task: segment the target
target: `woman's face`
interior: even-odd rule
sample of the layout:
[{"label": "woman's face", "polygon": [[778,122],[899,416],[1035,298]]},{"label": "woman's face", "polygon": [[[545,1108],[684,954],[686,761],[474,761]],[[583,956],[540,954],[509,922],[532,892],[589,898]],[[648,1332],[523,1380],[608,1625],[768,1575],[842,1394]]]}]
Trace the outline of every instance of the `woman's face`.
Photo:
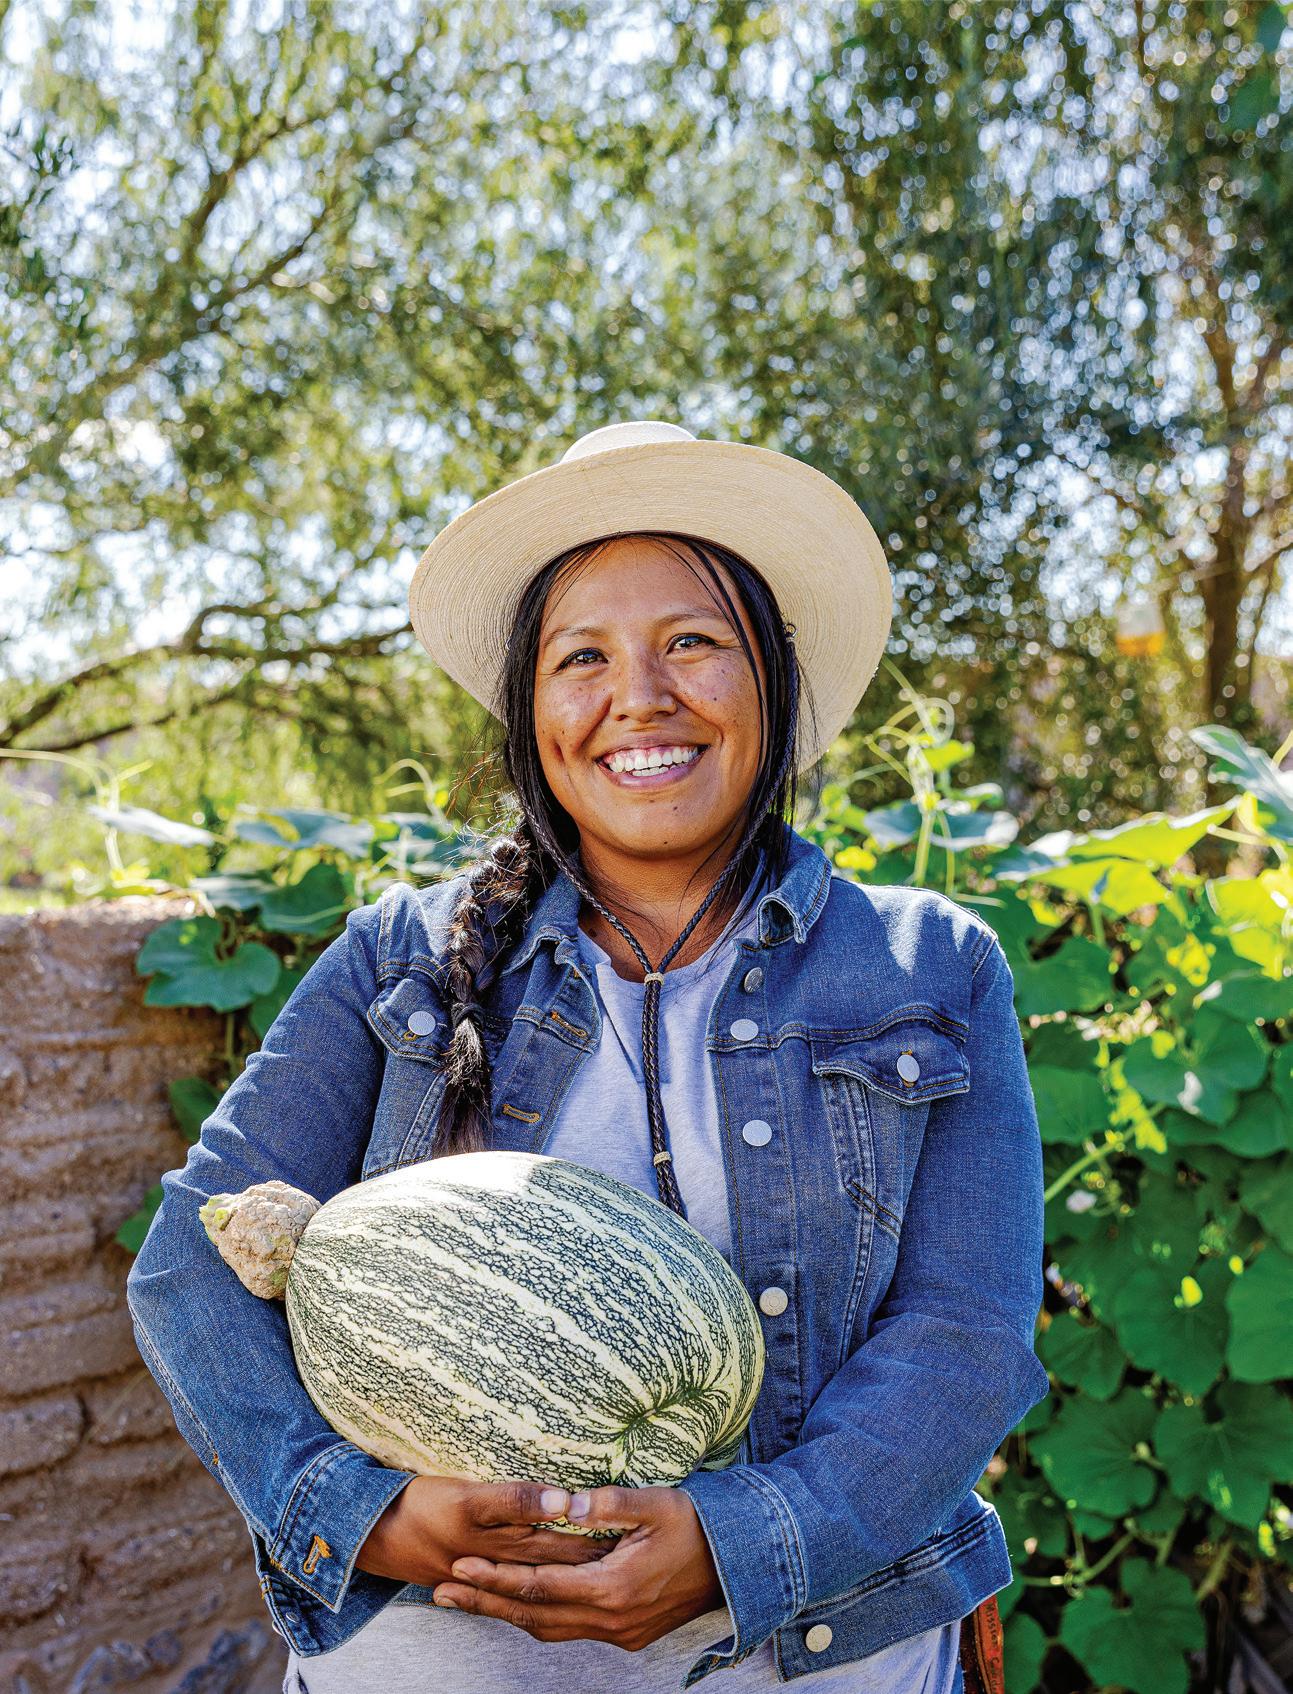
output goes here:
[{"label": "woman's face", "polygon": [[[732,831],[753,783],[759,759],[760,707],[766,676],[752,627],[728,575],[723,577],[755,656],[757,679],[711,588],[661,542],[632,535],[611,540],[594,558],[550,591],[544,611],[535,679],[535,730],[542,767],[554,795],[578,827],[584,863],[607,872],[633,875],[625,860],[702,859]],[[611,768],[612,754],[684,757],[686,762],[636,772]]]}]

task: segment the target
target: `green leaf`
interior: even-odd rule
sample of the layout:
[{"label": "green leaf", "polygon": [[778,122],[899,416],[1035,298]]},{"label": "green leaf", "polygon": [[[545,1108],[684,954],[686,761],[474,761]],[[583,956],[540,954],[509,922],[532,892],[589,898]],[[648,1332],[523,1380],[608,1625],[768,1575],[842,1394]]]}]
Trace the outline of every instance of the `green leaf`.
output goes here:
[{"label": "green leaf", "polygon": [[273,952],[260,943],[244,943],[229,960],[210,958],[198,961],[170,975],[159,975],[150,983],[145,995],[145,1004],[163,1006],[209,1006],[220,1012],[227,1012],[246,1005],[273,987],[280,971],[279,960]]},{"label": "green leaf", "polygon": [[1041,1667],[1050,1644],[1040,1624],[1028,1614],[1017,1613],[1006,1622],[1004,1640],[1004,1673],[1006,1694],[1033,1694],[1041,1679]]},{"label": "green leaf", "polygon": [[1228,1382],[1221,1385],[1215,1396],[1217,1419],[1209,1420],[1202,1405],[1174,1404],[1163,1409],[1155,1427],[1153,1445],[1168,1474],[1173,1490],[1182,1501],[1203,1498],[1226,1519],[1255,1529],[1265,1515],[1273,1484],[1293,1481],[1293,1405],[1270,1388]]},{"label": "green leaf", "polygon": [[1161,1053],[1156,1050],[1159,1044],[1151,1035],[1135,1041],[1123,1051],[1121,1059],[1125,1080],[1148,1102],[1174,1105],[1181,1112],[1214,1125],[1223,1125],[1234,1115],[1239,1103],[1238,1093],[1205,1071],[1179,1047],[1173,1046]]},{"label": "green leaf", "polygon": [[1131,1514],[1136,1526],[1145,1533],[1151,1535],[1165,1535],[1174,1534],[1184,1519],[1186,1510],[1184,1504],[1166,1487],[1162,1487],[1153,1502]]},{"label": "green leaf", "polygon": [[1098,1541],[1107,1539],[1118,1531],[1122,1520],[1074,1507],[1068,1513],[1069,1520],[1076,1534],[1090,1541]]},{"label": "green leaf", "polygon": [[1109,829],[1091,831],[1071,844],[1070,855],[1073,860],[1114,857],[1126,858],[1157,867],[1170,867],[1204,837],[1212,826],[1228,818],[1234,810],[1234,801],[1176,818],[1160,812],[1148,813]]},{"label": "green leaf", "polygon": [[1077,1071],[1030,1063],[1029,1072],[1043,1142],[1080,1145],[1088,1138],[1101,1136],[1108,1126],[1110,1105],[1098,1074],[1092,1071]]},{"label": "green leaf", "polygon": [[1034,1477],[1023,1477],[1012,1468],[991,1490],[991,1503],[998,1512],[1012,1557],[1017,1563],[1029,1555],[1027,1544],[1033,1541],[1037,1555],[1048,1558],[1064,1558],[1069,1544],[1068,1529],[1064,1511],[1044,1482]]},{"label": "green leaf", "polygon": [[922,746],[919,751],[933,773],[938,773],[971,757],[974,751],[973,744],[952,739],[938,745]]},{"label": "green leaf", "polygon": [[1293,1120],[1273,1088],[1262,1088],[1242,1097],[1236,1115],[1223,1126],[1211,1128],[1206,1135],[1206,1142],[1249,1158],[1262,1158],[1288,1148],[1293,1140]]},{"label": "green leaf", "polygon": [[113,1238],[131,1253],[137,1253],[142,1245],[152,1221],[163,1200],[163,1189],[160,1183],[149,1189],[140,1208],[121,1224]]},{"label": "green leaf", "polygon": [[949,801],[936,808],[930,839],[932,845],[953,853],[981,846],[1004,848],[1012,842],[1019,828],[1018,820],[1010,813],[1003,811],[987,813],[970,808],[959,810],[960,803]]},{"label": "green leaf", "polygon": [[1069,1012],[1098,1010],[1117,994],[1110,972],[1110,958],[1107,950],[1085,937],[1071,937],[1053,954],[1042,961],[1025,960],[1018,966],[1012,961],[1016,1009],[1021,1017]]},{"label": "green leaf", "polygon": [[367,858],[375,833],[373,823],[344,814],[322,810],[289,808],[262,809],[259,817],[238,819],[233,826],[233,832],[239,839],[297,850],[310,848],[333,847],[356,859]]},{"label": "green leaf", "polygon": [[1216,1013],[1244,1024],[1251,1024],[1261,1020],[1272,1022],[1293,1016],[1293,976],[1273,977],[1264,973],[1242,970],[1211,981],[1196,995],[1196,1007],[1208,1006]]},{"label": "green leaf", "polygon": [[172,1081],[168,1087],[171,1107],[189,1143],[196,1143],[200,1138],[201,1126],[215,1108],[222,1096],[206,1079],[193,1076]]},{"label": "green leaf", "polygon": [[199,916],[168,920],[149,933],[136,958],[135,969],[137,974],[173,973],[187,969],[195,962],[208,962],[214,958],[216,946],[222,934],[222,925],[218,919]]},{"label": "green leaf", "polygon": [[1060,1618],[1058,1641],[1083,1665],[1098,1688],[1111,1685],[1140,1694],[1186,1694],[1190,1679],[1184,1655],[1205,1645],[1205,1628],[1187,1575],[1176,1569],[1129,1557],[1119,1565],[1120,1584],[1130,1603],[1126,1608],[1117,1607],[1111,1590],[1090,1585],[1064,1605]]},{"label": "green leaf", "polygon": [[1223,726],[1200,726],[1189,730],[1190,737],[1214,759],[1207,775],[1231,781],[1255,797],[1257,804],[1257,820],[1263,828],[1283,841],[1293,842],[1293,781],[1281,773],[1267,753],[1251,746],[1234,730]]},{"label": "green leaf", "polygon": [[920,813],[918,806],[913,802],[905,801],[865,812],[866,826],[879,848],[886,849],[903,845],[914,840],[919,833]]},{"label": "green leaf", "polygon": [[280,969],[280,974],[273,988],[266,994],[258,997],[250,1004],[249,1019],[256,1034],[262,1041],[292,992],[305,974],[305,969],[289,969],[285,967]]},{"label": "green leaf", "polygon": [[1082,1320],[1074,1309],[1055,1316],[1038,1340],[1037,1350],[1042,1362],[1062,1382],[1078,1388],[1093,1401],[1107,1401],[1116,1393],[1121,1383],[1127,1361],[1123,1348],[1107,1326]]},{"label": "green leaf", "polygon": [[1127,1388],[1105,1405],[1079,1397],[1068,1400],[1049,1428],[1033,1438],[1031,1450],[1059,1498],[1069,1504],[1116,1518],[1149,1502],[1157,1486],[1154,1474],[1134,1452],[1138,1444],[1147,1441],[1155,1418],[1154,1402],[1138,1390]]},{"label": "green leaf", "polygon": [[1216,1010],[1206,1008],[1198,1012],[1192,1034],[1194,1042],[1196,1066],[1206,1071],[1208,1078],[1228,1088],[1239,1090],[1255,1088],[1265,1075],[1270,1055],[1269,1047],[1255,1030],[1236,1023]]},{"label": "green leaf", "polygon": [[276,886],[272,876],[267,872],[253,873],[228,873],[193,879],[193,884],[215,908],[242,912],[254,911],[266,894]]},{"label": "green leaf", "polygon": [[[1130,1358],[1140,1368],[1159,1373],[1190,1394],[1201,1395],[1218,1379],[1222,1365],[1228,1325],[1224,1299],[1233,1278],[1225,1266],[1211,1260],[1194,1267],[1184,1293],[1181,1276],[1163,1267],[1147,1266],[1126,1278],[1113,1297],[1112,1314],[1118,1337]],[[1203,1298],[1194,1300],[1196,1290]]]},{"label": "green leaf", "polygon": [[110,827],[136,834],[171,845],[184,846],[214,845],[219,838],[207,830],[173,820],[147,809],[126,805],[113,809],[91,804],[86,808],[89,813]]},{"label": "green leaf", "polygon": [[388,812],[379,815],[379,822],[392,825],[399,833],[408,835],[417,840],[435,843],[456,835],[456,831],[441,817],[426,813],[404,812]]},{"label": "green leaf", "polygon": [[1268,1242],[1250,1265],[1234,1279],[1225,1300],[1231,1319],[1231,1333],[1225,1359],[1232,1376],[1241,1382],[1262,1383],[1293,1375],[1293,1256]]},{"label": "green leaf", "polygon": [[1035,879],[1105,908],[1121,917],[1142,906],[1157,904],[1167,899],[1169,891],[1147,867],[1134,861],[1105,857],[1097,860],[1070,864],[1038,875]]},{"label": "green leaf", "polygon": [[1259,1164],[1249,1164],[1242,1170],[1240,1178],[1240,1198],[1245,1208],[1254,1215],[1283,1248],[1293,1254],[1293,1158],[1286,1154],[1277,1159]]},{"label": "green leaf", "polygon": [[350,898],[346,883],[339,870],[332,864],[320,863],[313,866],[297,882],[272,890],[263,897],[260,904],[260,924],[268,931],[308,935],[319,935],[338,926],[348,908]]}]

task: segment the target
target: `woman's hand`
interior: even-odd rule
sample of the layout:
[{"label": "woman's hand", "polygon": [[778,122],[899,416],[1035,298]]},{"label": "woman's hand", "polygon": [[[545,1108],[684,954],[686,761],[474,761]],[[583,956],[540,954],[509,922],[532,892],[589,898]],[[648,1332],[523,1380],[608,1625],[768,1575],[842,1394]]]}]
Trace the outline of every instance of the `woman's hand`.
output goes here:
[{"label": "woman's hand", "polygon": [[539,1565],[578,1564],[600,1560],[615,1543],[533,1526],[559,1516],[570,1495],[556,1489],[557,1507],[544,1509],[542,1484],[517,1480],[490,1484],[454,1478],[417,1476],[408,1482],[373,1526],[356,1559],[357,1569],[426,1587],[449,1578],[451,1564],[464,1555],[481,1555],[490,1560],[516,1560],[522,1569]]},{"label": "woman's hand", "polygon": [[[574,1497],[568,1516],[589,1527],[618,1529],[624,1532],[599,1559],[581,1564],[493,1561],[472,1555],[454,1560],[450,1580],[436,1586],[435,1603],[506,1620],[542,1642],[593,1638],[635,1652],[725,1601],[706,1537],[690,1498],[682,1491],[667,1487],[626,1488],[607,1486]],[[574,1509],[584,1497],[590,1504],[585,1516]]]}]

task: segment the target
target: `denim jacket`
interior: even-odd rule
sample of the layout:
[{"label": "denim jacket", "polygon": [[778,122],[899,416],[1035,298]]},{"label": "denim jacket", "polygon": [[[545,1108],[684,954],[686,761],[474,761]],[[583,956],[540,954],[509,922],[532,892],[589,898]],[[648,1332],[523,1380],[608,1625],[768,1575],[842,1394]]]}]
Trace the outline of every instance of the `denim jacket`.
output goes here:
[{"label": "denim jacket", "polygon": [[[683,1687],[750,1655],[772,1637],[781,1681],[864,1657],[897,1640],[964,1616],[1013,1577],[1000,1517],[974,1489],[1000,1443],[1049,1387],[1032,1342],[1042,1291],[1043,1216],[1041,1142],[1006,958],[983,920],[937,891],[844,880],[818,847],[790,830],[791,865],[779,886],[758,899],[757,939],[743,940],[713,1004],[706,1040],[719,1102],[731,1224],[731,1263],[760,1311],[767,1356],[763,1387],[735,1464],[682,1479],[709,1542],[735,1632],[713,1643],[689,1669]],[[164,1198],[126,1282],[138,1344],[186,1439],[240,1508],[251,1534],[260,1585],[276,1631],[305,1659],[342,1644],[397,1595],[431,1602],[431,1592],[355,1569],[361,1543],[411,1474],[386,1468],[329,1428],[296,1374],[283,1307],[247,1293],[205,1238],[196,1211],[209,1195],[277,1177],[324,1201],[345,1187],[429,1156],[443,1087],[440,1065],[449,1031],[443,957],[461,875],[425,890],[399,883],[357,912],[307,973],[178,1168],[163,1177]],[[537,900],[522,937],[484,997],[496,1147],[542,1152],[570,1081],[600,1037],[599,1004],[575,950],[579,892],[563,875]],[[742,1137],[752,1119],[772,1126],[770,1141]]]}]

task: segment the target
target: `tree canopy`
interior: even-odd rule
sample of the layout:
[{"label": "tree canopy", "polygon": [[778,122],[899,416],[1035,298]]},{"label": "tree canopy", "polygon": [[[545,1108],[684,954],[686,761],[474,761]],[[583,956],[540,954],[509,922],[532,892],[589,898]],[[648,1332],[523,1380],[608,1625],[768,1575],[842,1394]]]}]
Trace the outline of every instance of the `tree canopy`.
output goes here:
[{"label": "tree canopy", "polygon": [[[411,9],[288,0],[252,12],[213,0],[176,0],[149,20],[110,0],[19,0],[0,16],[8,68],[0,108],[8,165],[0,190],[0,537],[12,585],[0,622],[0,747],[156,760],[169,804],[196,804],[216,765],[248,782],[274,746],[313,798],[366,783],[407,753],[457,770],[479,743],[480,718],[413,643],[403,600],[417,553],[449,517],[502,482],[553,461],[576,434],[626,415],[674,417],[695,431],[792,451],[837,479],[865,508],[890,555],[897,595],[890,658],[918,688],[946,693],[1012,804],[1041,823],[1110,821],[1203,784],[1189,724],[1216,719],[1259,734],[1289,707],[1287,555],[1293,545],[1290,45],[1283,6],[1130,0],[759,4],[757,0]],[[1161,607],[1167,645],[1152,662],[1117,651],[1118,596],[1149,596]],[[882,718],[900,683],[884,669],[857,720]]]}]

